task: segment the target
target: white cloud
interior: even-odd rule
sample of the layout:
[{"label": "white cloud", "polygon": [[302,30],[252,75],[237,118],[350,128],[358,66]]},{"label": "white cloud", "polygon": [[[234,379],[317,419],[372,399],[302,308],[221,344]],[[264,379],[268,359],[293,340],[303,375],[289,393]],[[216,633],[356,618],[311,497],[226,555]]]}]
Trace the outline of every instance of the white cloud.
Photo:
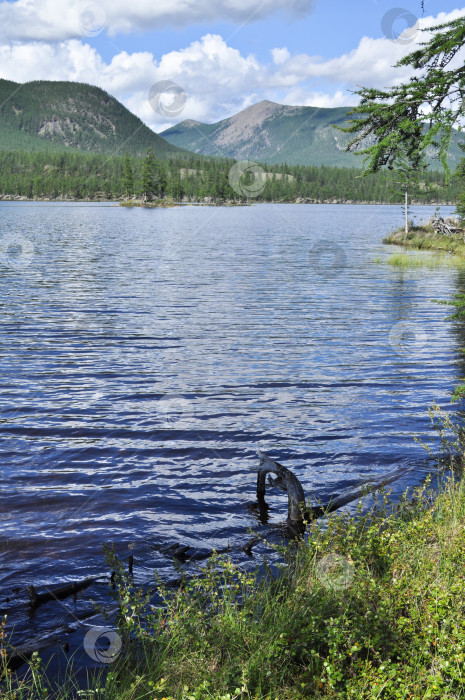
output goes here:
[{"label": "white cloud", "polygon": [[125,0],[17,0],[13,2],[0,1],[0,35],[9,40],[30,40],[57,41],[93,35],[103,30],[113,35],[119,32],[128,33],[136,30],[145,31],[149,29],[219,21],[227,21],[238,23],[258,20],[271,15],[280,10],[301,15],[311,12],[314,0],[301,0],[291,3],[287,0],[269,0],[259,3],[255,0],[181,0],[137,0],[129,3]]},{"label": "white cloud", "polygon": [[271,50],[274,65],[279,65],[285,62],[289,59],[291,55],[289,51],[286,47],[281,48],[276,48]]},{"label": "white cloud", "polygon": [[[415,43],[404,44],[386,38],[376,39],[364,37],[352,52],[327,60],[305,54],[292,56],[285,47],[272,50],[273,62],[261,63],[253,54],[245,55],[231,46],[219,35],[208,34],[184,48],[167,53],[157,59],[151,52],[119,53],[106,63],[97,50],[78,39],[49,43],[42,41],[0,43],[0,77],[21,82],[40,79],[81,81],[96,85],[108,91],[158,132],[185,118],[214,122],[229,116],[263,99],[290,104],[326,107],[357,105],[357,97],[351,92],[358,85],[382,87],[392,85],[408,76],[408,69],[392,68],[395,62],[415,48]],[[148,99],[149,90],[157,81],[173,81],[183,88],[187,98],[184,110],[171,121],[153,110]],[[422,20],[424,26],[462,16],[465,10]],[[235,0],[236,9],[246,5],[246,0]],[[23,5],[33,0],[21,0]]]},{"label": "white cloud", "polygon": [[0,46],[0,77],[18,82],[26,82],[32,80],[69,80],[89,83],[101,87],[119,99],[150,126],[158,131],[174,123],[166,124],[166,118],[153,111],[148,99],[149,90],[157,81],[170,80],[175,81],[185,90],[187,98],[186,109],[177,121],[186,118],[214,121],[248,106],[251,90],[257,87],[256,102],[261,99],[258,89],[267,70],[251,55],[243,57],[238,50],[228,46],[220,36],[208,34],[182,50],[166,53],[158,62],[150,52],[118,53],[109,64],[105,62],[94,48],[77,40],[48,44],[44,42],[18,43]]},{"label": "white cloud", "polygon": [[348,95],[346,91],[338,90],[332,95],[322,92],[309,92],[303,88],[299,87],[286,93],[284,100],[285,104],[289,104],[327,108],[343,107],[354,106],[358,104],[358,98],[353,95]]},{"label": "white cloud", "polygon": [[[375,39],[363,36],[356,48],[346,54],[326,61],[306,54],[290,57],[275,74],[276,86],[293,86],[306,80],[319,79],[352,87],[363,85],[382,88],[392,86],[406,79],[411,71],[408,67],[396,68],[395,64],[403,57],[417,48],[419,43],[428,39],[428,34],[420,31],[413,35],[406,29],[397,42],[386,38]],[[419,20],[419,27],[424,28],[447,22],[465,14],[465,9],[454,11],[448,14],[442,13],[436,18],[430,17]],[[404,35],[413,40],[406,43],[401,41]]]}]

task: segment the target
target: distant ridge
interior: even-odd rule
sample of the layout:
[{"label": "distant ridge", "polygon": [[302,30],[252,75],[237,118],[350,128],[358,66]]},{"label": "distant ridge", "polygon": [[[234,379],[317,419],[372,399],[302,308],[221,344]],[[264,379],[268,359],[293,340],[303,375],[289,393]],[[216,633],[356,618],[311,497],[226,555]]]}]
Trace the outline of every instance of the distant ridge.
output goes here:
[{"label": "distant ridge", "polygon": [[320,108],[283,105],[265,100],[247,108],[228,118],[214,124],[206,124],[187,120],[162,132],[161,136],[174,145],[204,155],[226,156],[242,160],[248,159],[276,164],[285,162],[294,165],[306,165],[361,166],[360,157],[343,152],[348,137],[333,128],[332,124],[342,125],[346,120],[349,108]]},{"label": "distant ridge", "polygon": [[100,88],[81,83],[68,82],[38,81],[22,84],[0,79],[0,149],[37,151],[48,150],[74,150],[112,155],[124,155],[125,151],[133,155],[142,155],[149,147],[153,148],[157,156],[163,158],[180,153],[178,149],[156,134],[117,100]]},{"label": "distant ridge", "polygon": [[[332,125],[344,125],[348,118],[347,114],[353,107],[325,108],[283,105],[266,100],[249,107],[234,115],[217,123],[209,124],[186,120],[162,132],[161,136],[174,145],[198,154],[213,156],[225,156],[241,160],[261,161],[272,164],[307,165],[363,168],[363,158],[353,153],[346,152],[345,148],[350,136],[338,130]],[[453,169],[463,155],[458,147],[459,133],[455,132],[450,150],[450,164]],[[440,167],[437,162],[432,167]]]}]

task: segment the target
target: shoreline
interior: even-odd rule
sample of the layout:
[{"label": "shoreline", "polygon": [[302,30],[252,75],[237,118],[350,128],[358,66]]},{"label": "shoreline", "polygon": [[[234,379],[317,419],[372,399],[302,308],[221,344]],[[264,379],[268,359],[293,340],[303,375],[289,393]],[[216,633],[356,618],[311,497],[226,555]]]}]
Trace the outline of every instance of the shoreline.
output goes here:
[{"label": "shoreline", "polygon": [[[431,476],[395,507],[389,502],[389,492],[380,491],[368,512],[331,514],[321,528],[316,522],[308,526],[306,539],[280,547],[285,563],[277,577],[270,569],[246,573],[225,556],[214,554],[196,578],[186,579],[179,589],[169,590],[158,585],[164,604],[155,610],[134,583],[124,563],[108,550],[106,563],[112,570],[118,618],[115,633],[121,642],[112,666],[89,676],[89,697],[98,687],[108,700],[151,697],[155,700],[200,700],[207,697],[223,700],[237,698],[306,700],[310,697],[321,700],[337,697],[396,697],[400,686],[404,697],[461,697],[465,640],[465,625],[459,623],[463,616],[463,573],[465,569],[465,481],[444,475],[454,464],[452,458],[436,468],[438,488],[431,484]],[[52,690],[36,653],[27,663],[34,671],[22,676],[23,691],[29,675],[35,689]],[[54,679],[53,697],[65,698],[73,686],[72,663],[62,679]],[[16,698],[15,675],[4,674],[3,687],[5,700]],[[461,476],[463,451],[455,464]],[[436,428],[445,417],[438,409]]]},{"label": "shoreline", "polygon": [[[116,199],[62,198],[30,198],[14,195],[0,195],[0,202],[15,202],[22,203],[29,202],[64,203],[81,203],[112,204],[128,208],[166,208],[176,206],[250,206],[254,204],[310,204],[365,205],[399,207],[403,204],[383,201],[328,199],[309,199],[297,198],[293,200],[273,200],[251,199],[247,201],[236,201],[232,200],[220,201],[201,201],[197,200],[161,203],[150,202],[144,203],[139,202],[125,203],[129,200]],[[456,202],[415,202],[410,206],[435,206],[440,207],[455,206]]]},{"label": "shoreline", "polygon": [[449,216],[447,222],[457,227],[457,232],[452,235],[446,235],[436,232],[430,220],[427,224],[417,225],[411,226],[407,234],[402,227],[390,232],[382,241],[384,244],[401,246],[410,250],[429,251],[437,253],[452,253],[465,259],[465,228],[459,226],[462,222]]}]

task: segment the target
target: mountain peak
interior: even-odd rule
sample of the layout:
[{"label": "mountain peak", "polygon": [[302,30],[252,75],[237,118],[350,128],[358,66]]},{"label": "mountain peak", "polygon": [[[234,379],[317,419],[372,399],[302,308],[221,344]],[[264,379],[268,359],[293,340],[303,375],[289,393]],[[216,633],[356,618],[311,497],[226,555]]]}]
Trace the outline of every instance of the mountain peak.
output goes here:
[{"label": "mountain peak", "polygon": [[195,128],[196,126],[200,126],[203,124],[202,123],[196,120],[191,119],[187,119],[176,126],[180,127],[189,128]]},{"label": "mountain peak", "polygon": [[301,109],[300,107],[293,107],[280,104],[268,100],[264,100],[248,107],[232,117],[230,117],[228,121],[232,123],[237,121],[241,123],[251,120],[258,126],[271,117],[279,113],[286,113]]},{"label": "mountain peak", "polygon": [[288,164],[319,165],[359,166],[360,162],[355,155],[344,152],[348,138],[333,128],[332,124],[341,124],[346,121],[349,108],[322,108],[303,106],[282,105],[267,99],[247,107],[238,113],[215,124],[197,124],[195,128],[188,128],[186,122],[164,131],[162,135],[168,142],[199,154],[232,157],[238,160],[250,160],[273,163],[287,162]]}]

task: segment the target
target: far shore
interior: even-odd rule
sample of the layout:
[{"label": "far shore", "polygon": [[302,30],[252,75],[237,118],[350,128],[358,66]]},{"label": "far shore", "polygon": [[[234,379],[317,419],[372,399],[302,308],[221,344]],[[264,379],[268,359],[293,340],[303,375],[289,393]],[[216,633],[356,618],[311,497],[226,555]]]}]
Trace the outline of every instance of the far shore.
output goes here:
[{"label": "far shore", "polygon": [[[185,200],[181,201],[167,200],[148,202],[136,200],[94,198],[74,198],[68,197],[46,198],[32,198],[16,195],[0,195],[0,202],[40,202],[113,204],[127,208],[165,208],[179,206],[247,206],[255,204],[337,204],[390,206],[399,207],[401,203],[395,203],[383,201],[375,201],[336,199],[321,199],[299,198],[292,200],[264,200],[251,198],[247,200],[232,200],[216,201],[211,198],[206,198],[202,201],[196,200]],[[455,202],[446,201],[442,202],[413,202],[412,206],[455,206]]]}]

